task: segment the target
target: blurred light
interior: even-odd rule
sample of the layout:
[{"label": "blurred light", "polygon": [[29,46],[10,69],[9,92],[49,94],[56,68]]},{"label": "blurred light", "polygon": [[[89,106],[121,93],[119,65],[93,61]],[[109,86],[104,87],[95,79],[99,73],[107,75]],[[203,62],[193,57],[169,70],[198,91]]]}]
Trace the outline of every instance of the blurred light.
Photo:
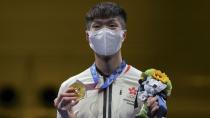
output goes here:
[{"label": "blurred light", "polygon": [[17,103],[17,94],[14,88],[10,86],[6,86],[8,87],[4,87],[0,89],[0,106],[7,107],[14,107]]},{"label": "blurred light", "polygon": [[43,88],[40,92],[40,100],[43,105],[47,107],[53,107],[53,103],[55,98],[56,98],[57,94],[57,88],[55,87],[51,87],[50,86]]}]

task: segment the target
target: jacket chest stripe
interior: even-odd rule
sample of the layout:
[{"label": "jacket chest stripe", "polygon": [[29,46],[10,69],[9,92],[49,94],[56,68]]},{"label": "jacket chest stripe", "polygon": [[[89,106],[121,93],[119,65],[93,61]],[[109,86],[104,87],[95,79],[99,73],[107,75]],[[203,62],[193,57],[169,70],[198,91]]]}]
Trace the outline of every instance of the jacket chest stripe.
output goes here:
[{"label": "jacket chest stripe", "polygon": [[[106,113],[107,99],[107,88],[103,90],[103,118],[106,118]],[[103,77],[103,78],[105,82],[105,77]]]}]

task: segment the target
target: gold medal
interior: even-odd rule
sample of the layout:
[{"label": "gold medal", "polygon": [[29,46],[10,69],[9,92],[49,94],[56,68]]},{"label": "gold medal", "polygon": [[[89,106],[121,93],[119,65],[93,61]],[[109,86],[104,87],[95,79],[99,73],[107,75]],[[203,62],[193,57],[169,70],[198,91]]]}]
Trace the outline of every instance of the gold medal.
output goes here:
[{"label": "gold medal", "polygon": [[85,95],[86,91],[86,87],[85,86],[81,81],[78,80],[69,87],[71,87],[75,89],[75,92],[76,94],[79,99],[83,99]]}]

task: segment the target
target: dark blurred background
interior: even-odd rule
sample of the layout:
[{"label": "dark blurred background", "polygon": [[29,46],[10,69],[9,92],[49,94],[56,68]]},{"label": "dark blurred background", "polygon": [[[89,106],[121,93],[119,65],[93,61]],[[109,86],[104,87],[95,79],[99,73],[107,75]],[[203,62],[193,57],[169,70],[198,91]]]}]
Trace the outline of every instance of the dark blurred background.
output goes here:
[{"label": "dark blurred background", "polygon": [[[102,0],[63,0],[59,1],[51,0],[1,0],[0,3],[0,118],[55,118],[56,112],[53,106],[53,100],[56,96],[58,89],[63,81],[72,76],[81,72],[90,66],[94,62],[93,54],[85,38],[85,28],[84,17],[89,8]],[[128,18],[127,28],[128,32],[128,36],[123,46],[123,56],[128,63],[143,71],[151,67],[160,69],[167,73],[173,82],[173,87],[172,96],[168,99],[169,118],[210,117],[210,21],[210,1],[206,0],[114,0],[127,10]]]}]

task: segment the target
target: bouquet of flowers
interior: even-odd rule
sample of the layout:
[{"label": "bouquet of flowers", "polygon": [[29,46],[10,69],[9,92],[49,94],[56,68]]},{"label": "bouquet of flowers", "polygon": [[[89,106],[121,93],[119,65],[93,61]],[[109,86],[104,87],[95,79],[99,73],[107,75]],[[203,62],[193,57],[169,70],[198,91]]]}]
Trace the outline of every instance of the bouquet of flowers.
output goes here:
[{"label": "bouquet of flowers", "polygon": [[139,81],[140,85],[138,91],[137,97],[137,101],[139,101],[139,100],[144,103],[142,107],[136,116],[142,118],[148,118],[150,115],[147,105],[146,101],[148,97],[153,96],[157,96],[158,98],[159,107],[159,111],[157,114],[158,118],[160,118],[165,117],[167,112],[166,101],[167,97],[171,95],[172,87],[172,86],[171,82],[166,74],[161,72],[160,70],[153,69],[149,69],[142,73],[141,77]]}]

